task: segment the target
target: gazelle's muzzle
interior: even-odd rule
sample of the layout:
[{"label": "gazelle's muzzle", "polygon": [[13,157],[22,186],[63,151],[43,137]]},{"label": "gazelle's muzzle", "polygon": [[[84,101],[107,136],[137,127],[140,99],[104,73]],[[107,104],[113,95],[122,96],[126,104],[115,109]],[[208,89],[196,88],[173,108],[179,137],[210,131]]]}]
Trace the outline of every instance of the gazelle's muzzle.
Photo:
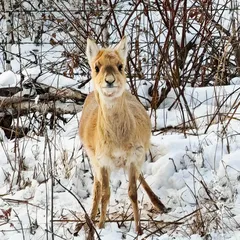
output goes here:
[{"label": "gazelle's muzzle", "polygon": [[113,88],[114,87],[115,79],[115,77],[111,74],[107,75],[105,77],[105,82],[106,86],[104,87]]}]

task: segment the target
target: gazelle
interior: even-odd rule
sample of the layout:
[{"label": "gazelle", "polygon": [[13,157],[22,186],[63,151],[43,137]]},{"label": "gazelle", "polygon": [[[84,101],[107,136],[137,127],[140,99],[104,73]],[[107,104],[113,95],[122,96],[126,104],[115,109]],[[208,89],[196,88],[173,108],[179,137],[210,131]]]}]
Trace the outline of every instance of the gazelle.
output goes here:
[{"label": "gazelle", "polygon": [[80,137],[89,158],[94,171],[93,202],[91,213],[91,219],[94,220],[97,214],[100,201],[101,203],[101,211],[99,223],[99,228],[103,228],[105,223],[107,207],[110,196],[110,189],[109,184],[111,172],[116,169],[123,168],[128,172],[129,182],[128,194],[131,201],[136,229],[139,234],[142,233],[138,206],[137,193],[137,178],[147,193],[154,206],[161,212],[166,212],[165,207],[151,189],[141,174],[141,168],[150,145],[151,127],[150,119],[141,103],[132,95],[126,89],[126,78],[124,70],[126,65],[127,51],[127,41],[125,36],[115,48],[104,48],[100,49],[94,41],[88,39],[86,52],[91,69],[92,78],[94,85],[94,91],[89,94],[85,101],[80,123]]}]

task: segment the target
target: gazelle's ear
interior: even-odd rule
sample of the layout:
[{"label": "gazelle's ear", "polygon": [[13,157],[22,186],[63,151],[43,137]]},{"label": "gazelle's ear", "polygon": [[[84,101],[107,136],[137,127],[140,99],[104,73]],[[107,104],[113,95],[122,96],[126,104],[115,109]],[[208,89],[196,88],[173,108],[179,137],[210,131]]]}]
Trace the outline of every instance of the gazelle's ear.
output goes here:
[{"label": "gazelle's ear", "polygon": [[125,63],[126,61],[128,50],[127,41],[127,37],[126,39],[125,35],[115,48],[115,50],[117,50],[120,56],[124,61]]},{"label": "gazelle's ear", "polygon": [[99,51],[99,48],[95,42],[95,41],[92,40],[88,38],[87,41],[86,53],[89,63],[96,57]]}]

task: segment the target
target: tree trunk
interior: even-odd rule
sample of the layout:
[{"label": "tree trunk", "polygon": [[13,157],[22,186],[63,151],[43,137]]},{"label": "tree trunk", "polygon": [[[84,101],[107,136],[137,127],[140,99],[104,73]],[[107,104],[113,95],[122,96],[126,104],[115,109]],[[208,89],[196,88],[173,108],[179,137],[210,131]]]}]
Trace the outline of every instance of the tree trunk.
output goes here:
[{"label": "tree trunk", "polygon": [[13,21],[13,15],[11,7],[12,7],[11,0],[5,0],[4,3],[5,12],[6,22],[6,48],[5,54],[6,70],[12,70],[11,61],[11,52],[13,40]]}]

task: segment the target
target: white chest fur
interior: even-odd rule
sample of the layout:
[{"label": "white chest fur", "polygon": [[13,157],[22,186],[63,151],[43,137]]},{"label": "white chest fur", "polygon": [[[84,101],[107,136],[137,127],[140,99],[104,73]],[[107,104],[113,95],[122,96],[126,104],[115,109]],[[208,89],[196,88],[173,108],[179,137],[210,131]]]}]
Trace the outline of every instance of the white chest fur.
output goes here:
[{"label": "white chest fur", "polygon": [[111,151],[107,152],[102,152],[98,154],[97,153],[97,158],[98,164],[102,166],[102,167],[106,167],[112,169],[117,169],[121,168],[128,169],[131,163],[135,161],[136,165],[141,167],[144,161],[145,157],[145,152],[143,146],[139,146],[134,146],[127,150],[124,150],[120,148],[116,148]]}]

